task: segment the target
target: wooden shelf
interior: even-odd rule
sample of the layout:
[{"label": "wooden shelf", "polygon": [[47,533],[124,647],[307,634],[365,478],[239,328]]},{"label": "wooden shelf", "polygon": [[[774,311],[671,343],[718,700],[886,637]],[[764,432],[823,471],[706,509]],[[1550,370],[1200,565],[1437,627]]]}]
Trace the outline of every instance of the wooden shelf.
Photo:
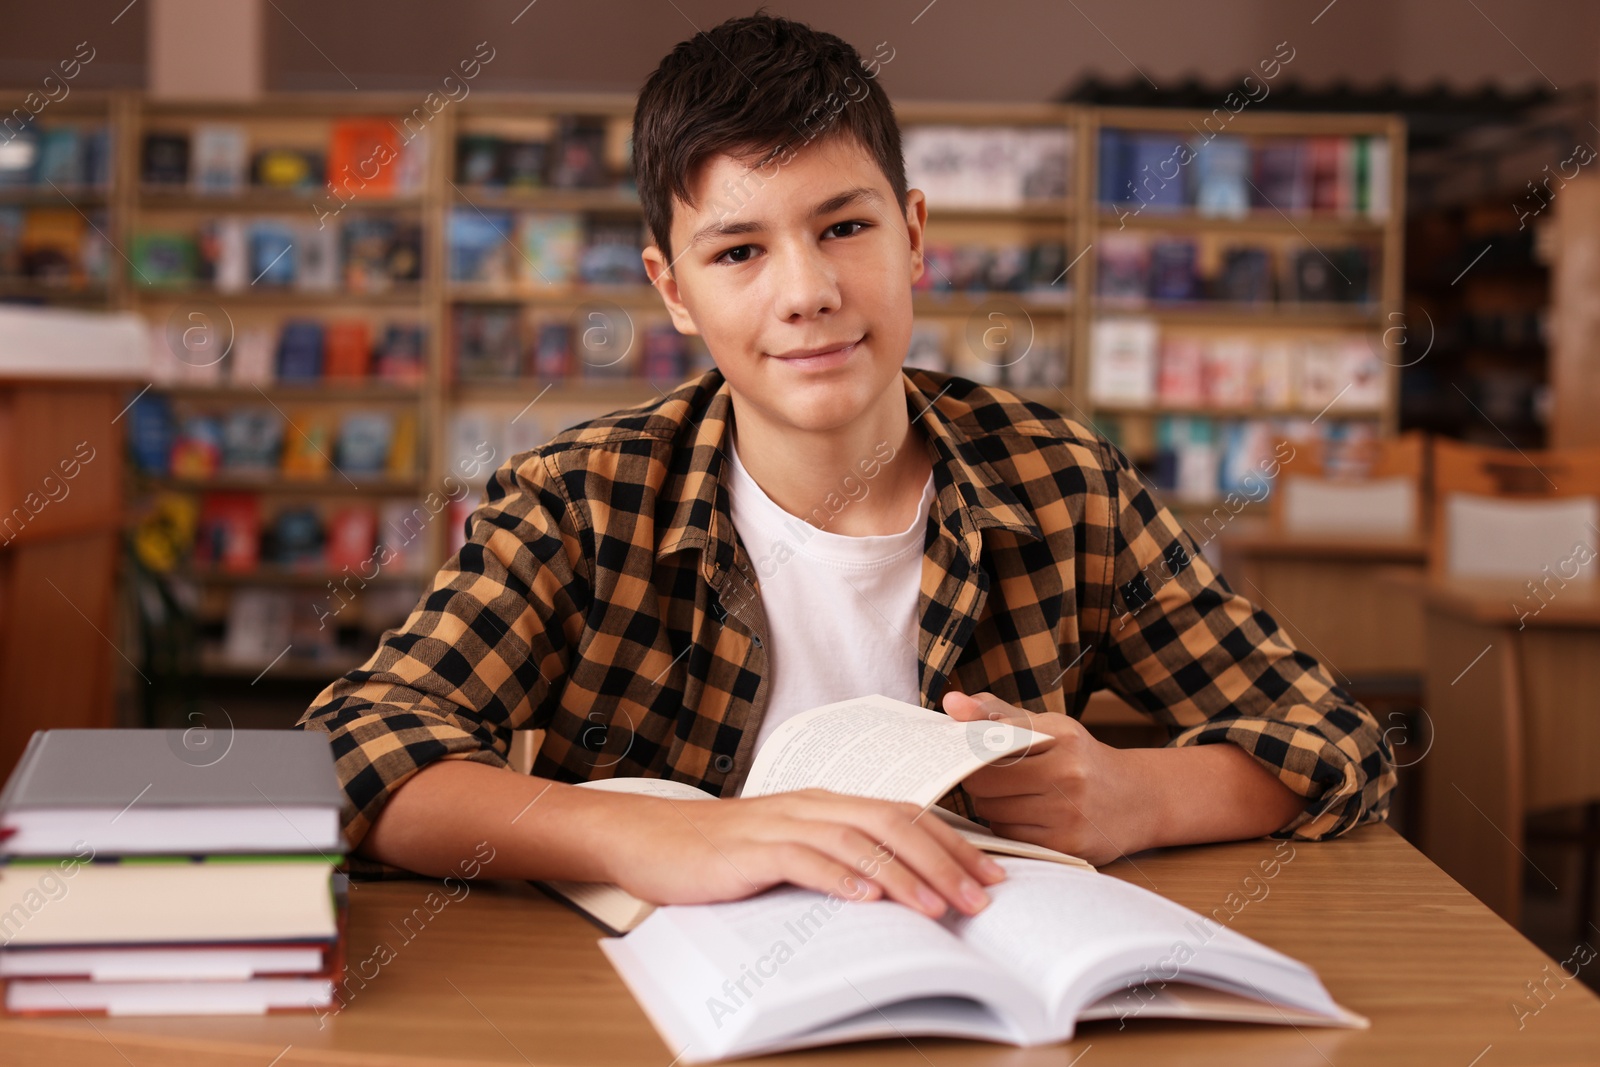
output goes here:
[{"label": "wooden shelf", "polygon": [[275,663],[269,660],[253,663],[244,663],[227,659],[219,651],[203,650],[199,658],[199,674],[207,677],[290,681],[310,681],[325,680],[331,682],[343,674],[362,665],[366,659],[347,655],[320,659],[301,659],[286,655]]},{"label": "wooden shelf", "polygon": [[448,299],[454,303],[510,303],[575,306],[590,302],[608,302],[624,307],[664,307],[657,291],[648,284],[634,285],[500,286],[460,283],[451,283],[447,289]]},{"label": "wooden shelf", "polygon": [[577,380],[546,381],[534,379],[513,379],[501,381],[483,381],[463,380],[453,383],[452,394],[456,400],[472,403],[519,402],[524,403],[540,396],[552,400],[613,400],[624,405],[658,398],[682,384],[681,380],[651,382],[644,379],[623,379],[585,381]]},{"label": "wooden shelf", "polygon": [[320,480],[293,480],[276,474],[257,475],[238,473],[199,478],[171,476],[144,476],[151,486],[179,491],[199,492],[216,491],[251,491],[282,495],[312,494],[323,495],[402,495],[416,492],[421,484],[418,478],[397,478],[356,473],[351,473],[348,481],[336,474]]},{"label": "wooden shelf", "polygon": [[226,401],[269,400],[296,403],[343,403],[348,402],[415,403],[421,391],[420,386],[409,386],[323,380],[303,383],[276,383],[259,387],[229,383],[216,385],[177,383],[158,383],[151,389],[174,398]]},{"label": "wooden shelf", "polygon": [[1096,228],[1103,233],[1125,228],[1141,230],[1166,230],[1185,233],[1242,233],[1338,235],[1382,239],[1387,226],[1386,220],[1312,215],[1281,214],[1271,210],[1254,210],[1247,217],[1202,216],[1189,211],[1175,213],[1146,210],[1120,217],[1101,203],[1094,217]]},{"label": "wooden shelf", "polygon": [[427,204],[421,195],[386,196],[359,194],[347,201],[341,201],[321,186],[302,190],[247,189],[236,193],[210,193],[189,189],[182,190],[145,187],[140,190],[138,203],[140,210],[213,214],[220,213],[301,212],[314,216],[312,205],[322,206],[330,212],[346,209],[365,211],[421,211]]},{"label": "wooden shelf", "polygon": [[165,301],[207,301],[220,304],[303,305],[327,306],[336,305],[406,305],[423,306],[427,292],[422,285],[409,284],[385,290],[359,292],[342,290],[325,291],[275,287],[250,287],[242,290],[224,291],[193,286],[174,287],[134,285],[132,294],[141,301],[154,303]]},{"label": "wooden shelf", "polygon": [[[189,578],[201,584],[227,586],[261,586],[326,588],[328,582],[337,582],[349,576],[343,571],[305,571],[293,570],[276,565],[264,564],[247,573],[237,573],[208,568],[196,568],[178,572],[179,576]],[[427,579],[419,574],[397,574],[381,570],[372,578],[358,579],[368,585],[419,585]]]},{"label": "wooden shelf", "polygon": [[0,188],[0,206],[24,206],[52,207],[75,206],[80,208],[104,206],[110,199],[109,191],[100,187],[73,185],[53,187],[47,185],[43,186],[11,187]]},{"label": "wooden shelf", "polygon": [[992,301],[1001,300],[1013,302],[1028,312],[1050,315],[1072,315],[1075,309],[1071,291],[1067,291],[1063,299],[1055,299],[1026,291],[993,290],[989,291],[918,291],[913,293],[913,311],[917,314],[949,314],[970,315]]},{"label": "wooden shelf", "polygon": [[1152,318],[1167,324],[1211,325],[1256,328],[1264,326],[1330,327],[1356,327],[1379,328],[1385,321],[1378,306],[1357,304],[1311,304],[1273,303],[1251,304],[1197,301],[1190,303],[1123,305],[1096,302],[1092,311],[1096,318]]},{"label": "wooden shelf", "polygon": [[[1096,414],[1112,417],[1148,417],[1179,416],[1224,419],[1267,419],[1316,417],[1320,409],[1295,407],[1287,408],[1181,406],[1158,405],[1143,407],[1139,406],[1099,404],[1094,408]],[[1374,409],[1359,409],[1351,410],[1334,407],[1322,414],[1325,418],[1341,420],[1371,420],[1381,418],[1384,412]]]},{"label": "wooden shelf", "polygon": [[642,213],[642,206],[636,191],[620,189],[509,188],[460,185],[452,182],[453,206],[471,206],[491,210],[529,209],[559,211],[611,213]]}]

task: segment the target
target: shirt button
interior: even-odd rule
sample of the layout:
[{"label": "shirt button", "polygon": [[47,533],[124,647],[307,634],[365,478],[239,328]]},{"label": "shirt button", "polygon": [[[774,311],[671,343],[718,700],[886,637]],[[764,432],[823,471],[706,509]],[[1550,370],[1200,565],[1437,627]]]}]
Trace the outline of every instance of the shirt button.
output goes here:
[{"label": "shirt button", "polygon": [[754,635],[753,640],[755,647],[759,648],[763,646],[762,638],[758,635]]},{"label": "shirt button", "polygon": [[719,773],[725,774],[732,770],[734,762],[732,758],[724,753],[716,756],[713,762],[714,769]]}]

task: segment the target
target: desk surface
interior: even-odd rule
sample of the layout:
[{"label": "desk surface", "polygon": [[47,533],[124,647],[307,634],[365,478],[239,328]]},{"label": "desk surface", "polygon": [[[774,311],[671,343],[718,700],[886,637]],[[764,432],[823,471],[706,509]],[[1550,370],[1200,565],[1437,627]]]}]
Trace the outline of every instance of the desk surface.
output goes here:
[{"label": "desk surface", "polygon": [[1378,561],[1396,563],[1421,563],[1427,558],[1428,542],[1420,537],[1385,537],[1354,534],[1343,536],[1299,534],[1252,530],[1248,531],[1225,531],[1220,538],[1223,548],[1228,552],[1246,556],[1269,558],[1275,557],[1332,561]]},{"label": "desk surface", "polygon": [[[1600,581],[1570,581],[1562,585],[1554,578],[1546,585],[1535,584],[1531,592],[1527,580],[1468,578],[1431,578],[1413,579],[1407,584],[1419,593],[1430,606],[1442,608],[1472,621],[1492,625],[1517,624],[1518,628],[1549,627],[1600,627]],[[1398,584],[1407,580],[1397,574],[1390,580]]]},{"label": "desk surface", "polygon": [[[1261,880],[1260,862],[1274,855],[1277,842],[1255,841],[1143,854],[1105,868],[1112,875],[1143,884],[1203,913],[1231,911],[1231,927],[1312,964],[1339,1001],[1372,1019],[1366,1032],[1138,1019],[1120,1033],[1115,1022],[1085,1024],[1072,1045],[1027,1048],[930,1038],[873,1042],[786,1054],[769,1062],[956,1067],[967,1064],[1067,1064],[1093,1045],[1086,1067],[1120,1064],[1448,1064],[1452,1067],[1594,1063],[1600,1030],[1600,1000],[1575,978],[1562,985],[1554,963],[1383,825],[1323,844],[1297,844],[1271,879]],[[0,1060],[28,1067],[238,1065],[575,1064],[668,1066],[674,1059],[599,951],[594,927],[522,882],[481,882],[446,904],[438,882],[410,881],[360,884],[353,893],[349,944],[352,969],[371,978],[352,982],[343,1009],[320,1020],[310,1014],[254,1017],[0,1019]],[[1511,1006],[1520,996],[1537,1009],[1524,984],[1554,975],[1544,1007],[1519,1021]],[[403,931],[400,919],[416,910],[419,920]]]}]

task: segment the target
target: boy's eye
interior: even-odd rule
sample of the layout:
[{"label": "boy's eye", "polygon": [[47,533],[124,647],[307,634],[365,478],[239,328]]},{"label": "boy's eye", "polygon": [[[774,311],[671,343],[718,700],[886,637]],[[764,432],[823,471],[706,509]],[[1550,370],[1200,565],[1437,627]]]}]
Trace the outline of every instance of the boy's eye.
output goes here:
[{"label": "boy's eye", "polygon": [[742,263],[748,260],[743,256],[748,256],[752,249],[752,245],[741,245],[724,251],[715,258],[714,262],[721,262]]},{"label": "boy's eye", "polygon": [[[714,257],[713,263],[732,264],[741,264],[747,262],[754,251],[754,245],[745,244],[728,249]],[[851,237],[873,224],[859,220],[851,220],[832,224],[825,229],[824,234],[835,237]],[[845,227],[854,227],[848,232],[835,232]]]},{"label": "boy's eye", "polygon": [[828,232],[832,233],[842,227],[858,227],[859,229],[846,233],[839,233],[833,235],[843,237],[853,236],[862,229],[866,228],[871,224],[858,220],[851,220],[834,224],[828,227]]}]

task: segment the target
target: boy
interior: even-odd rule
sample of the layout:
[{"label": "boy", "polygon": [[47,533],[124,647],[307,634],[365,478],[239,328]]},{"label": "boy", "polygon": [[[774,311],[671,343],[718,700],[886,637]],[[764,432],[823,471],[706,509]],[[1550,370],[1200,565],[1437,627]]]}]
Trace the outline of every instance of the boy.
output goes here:
[{"label": "boy", "polygon": [[[386,634],[373,659],[325,689],[297,725],[328,730],[349,801],[344,815],[354,871],[447,873],[481,841],[493,844],[496,876],[610,881],[657,903],[736,899],[782,881],[831,892],[852,884],[935,915],[980,910],[1002,871],[942,824],[905,805],[810,791],[749,800],[736,796],[758,745],[786,715],[875,691],[964,719],[1009,717],[1049,736],[1021,758],[980,770],[942,802],[1003,834],[1102,861],[1150,847],[1275,834],[1318,840],[1384,816],[1395,770],[1377,724],[1263,614],[1230,590],[1117,449],[1048,407],[952,375],[901,369],[911,331],[911,286],[923,270],[924,195],[906,188],[895,118],[885,93],[849,44],[787,20],[760,15],[733,20],[678,45],[641,90],[634,119],[634,166],[651,240],[644,263],[679,331],[702,334],[718,368],[649,403],[578,424],[499,469],[468,525],[468,545],[444,566],[404,627]],[[1092,739],[1076,719],[1092,690],[1107,686],[1169,726],[1167,748],[1117,751]],[[683,780],[725,798],[695,804],[576,788],[570,783],[627,774]],[[546,729],[532,777],[504,773],[510,730]]]}]

